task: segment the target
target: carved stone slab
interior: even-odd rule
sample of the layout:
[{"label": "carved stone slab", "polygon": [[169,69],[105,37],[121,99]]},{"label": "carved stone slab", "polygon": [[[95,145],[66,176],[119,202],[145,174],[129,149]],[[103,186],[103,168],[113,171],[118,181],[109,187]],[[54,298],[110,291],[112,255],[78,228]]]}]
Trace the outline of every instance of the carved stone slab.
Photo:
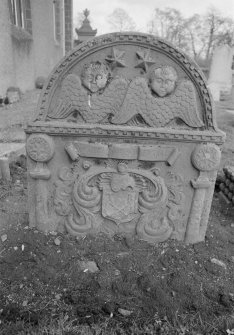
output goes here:
[{"label": "carved stone slab", "polygon": [[224,141],[226,135],[217,129],[213,104],[203,74],[196,64],[179,50],[154,36],[136,33],[114,33],[97,37],[82,44],[71,52],[52,72],[41,94],[36,118],[27,128],[27,141],[30,224],[45,232],[57,230],[79,236],[103,232],[110,235],[119,233],[142,239],[151,243],[163,242],[169,238],[174,238],[190,243],[202,241],[205,236],[215,181],[220,159],[220,146]]}]

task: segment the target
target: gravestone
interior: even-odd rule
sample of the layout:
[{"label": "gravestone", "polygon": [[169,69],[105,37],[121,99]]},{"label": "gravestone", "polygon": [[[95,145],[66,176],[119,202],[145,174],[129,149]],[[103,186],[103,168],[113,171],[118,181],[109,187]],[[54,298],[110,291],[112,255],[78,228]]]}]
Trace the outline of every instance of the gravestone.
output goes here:
[{"label": "gravestone", "polygon": [[233,111],[234,109],[234,47],[232,47],[232,64],[231,68],[232,74],[232,86],[230,94],[230,97],[227,103],[227,109]]},{"label": "gravestone", "polygon": [[229,94],[231,90],[232,84],[232,71],[231,66],[232,64],[233,50],[230,46],[226,45],[221,45],[216,48],[213,55],[210,70],[208,82],[208,86],[212,94],[215,101],[220,101],[220,93],[223,92]]},{"label": "gravestone", "polygon": [[54,231],[66,232],[77,237],[102,233],[112,236],[116,233],[139,238],[153,244],[172,238],[190,243],[202,241],[205,237],[216,177],[221,155],[220,146],[224,141],[226,135],[217,129],[212,101],[202,72],[193,61],[173,46],[153,36],[137,33],[114,33],[97,37],[82,44],[72,51],[52,72],[42,91],[35,120],[26,127],[27,139],[29,208],[30,226],[45,232]]}]

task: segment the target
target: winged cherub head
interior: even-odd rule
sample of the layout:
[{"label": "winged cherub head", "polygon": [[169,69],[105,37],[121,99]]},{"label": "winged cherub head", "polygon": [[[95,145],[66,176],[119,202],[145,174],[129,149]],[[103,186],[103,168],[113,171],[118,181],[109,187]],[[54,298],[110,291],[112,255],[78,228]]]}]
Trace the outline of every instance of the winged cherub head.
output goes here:
[{"label": "winged cherub head", "polygon": [[152,91],[158,95],[160,97],[164,97],[172,93],[175,88],[176,83],[178,78],[176,70],[171,66],[161,66],[161,67],[154,69],[151,73],[149,79],[150,86]]},{"label": "winged cherub head", "polygon": [[87,89],[93,93],[95,93],[105,88],[110,78],[110,71],[107,65],[97,61],[98,62],[91,62],[90,64],[86,64],[81,75],[82,83]]}]

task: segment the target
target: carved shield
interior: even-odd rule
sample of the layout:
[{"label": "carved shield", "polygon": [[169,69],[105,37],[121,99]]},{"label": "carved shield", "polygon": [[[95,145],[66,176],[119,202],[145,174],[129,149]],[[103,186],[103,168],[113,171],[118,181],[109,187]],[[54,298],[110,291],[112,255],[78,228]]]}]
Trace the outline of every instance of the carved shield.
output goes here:
[{"label": "carved shield", "polygon": [[138,190],[128,189],[124,190],[120,190],[117,192],[113,192],[109,185],[105,185],[103,189],[102,209],[102,213],[103,217],[110,219],[114,221],[118,224],[131,221],[138,216]]}]

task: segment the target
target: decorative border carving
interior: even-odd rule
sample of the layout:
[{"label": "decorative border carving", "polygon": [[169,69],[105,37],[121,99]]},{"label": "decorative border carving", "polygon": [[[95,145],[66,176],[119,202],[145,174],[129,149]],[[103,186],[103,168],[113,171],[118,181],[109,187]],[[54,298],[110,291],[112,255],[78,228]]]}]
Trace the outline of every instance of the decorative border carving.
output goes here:
[{"label": "decorative border carving", "polygon": [[195,62],[188,57],[184,53],[168,43],[151,35],[136,33],[113,33],[109,34],[103,35],[88,41],[70,52],[65,59],[61,61],[50,76],[42,92],[38,106],[38,114],[35,120],[43,120],[45,119],[48,103],[58,83],[60,82],[59,77],[63,74],[64,70],[68,71],[74,64],[85,57],[89,54],[97,51],[107,46],[112,47],[119,44],[127,44],[134,45],[138,43],[145,47],[150,48],[156,51],[160,51],[172,57],[176,62],[180,64],[185,71],[189,75],[200,92],[200,96],[204,107],[206,118],[206,122],[208,129],[212,129],[217,130],[217,128],[213,113],[214,107],[211,95],[206,85],[206,80],[202,72],[198,67]]},{"label": "decorative border carving", "polygon": [[28,126],[25,130],[27,134],[36,133],[43,133],[51,135],[75,136],[90,137],[105,137],[109,138],[113,135],[115,138],[134,139],[140,139],[167,140],[189,142],[213,142],[217,144],[223,144],[225,140],[225,134],[220,131],[215,132],[209,131],[198,131],[194,132],[190,131],[180,131],[172,129],[170,131],[169,129],[157,131],[153,130],[136,128],[131,127],[131,130],[126,127],[125,128],[96,125],[83,126],[75,124],[74,126],[71,126],[71,123],[52,124],[52,122],[36,122],[28,125]]}]

